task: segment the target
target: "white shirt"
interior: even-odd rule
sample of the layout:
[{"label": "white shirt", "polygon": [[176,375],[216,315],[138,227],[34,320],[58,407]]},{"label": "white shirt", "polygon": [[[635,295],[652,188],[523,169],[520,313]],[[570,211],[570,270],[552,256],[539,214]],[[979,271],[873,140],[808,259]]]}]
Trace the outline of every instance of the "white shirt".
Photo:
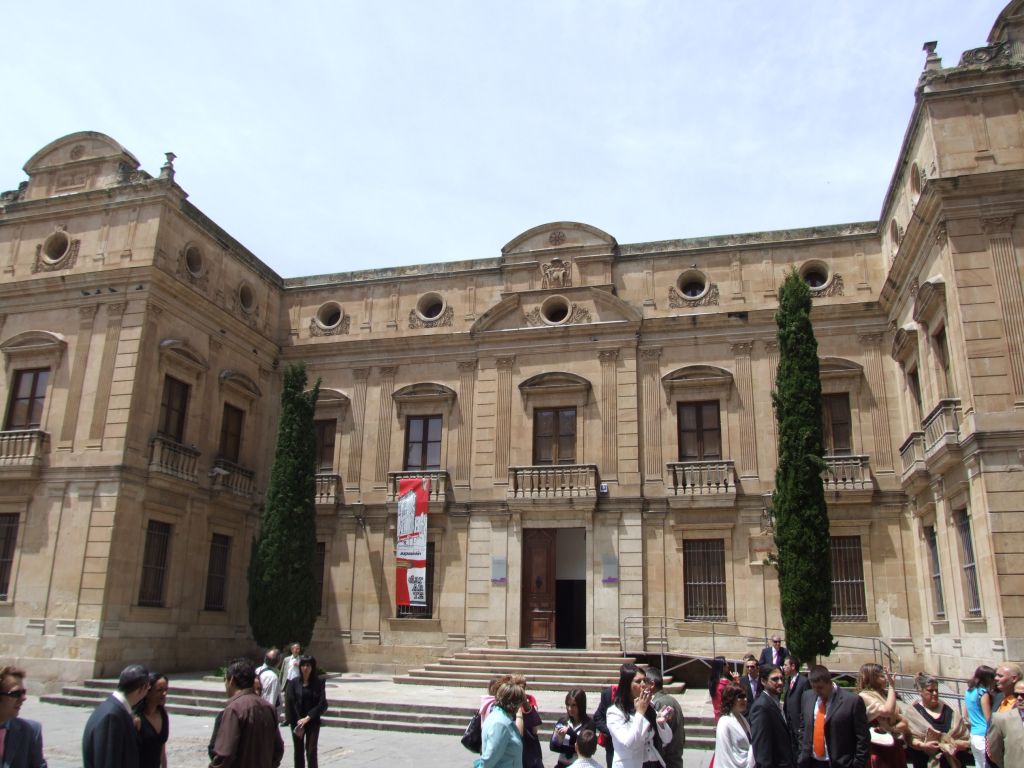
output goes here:
[{"label": "white shirt", "polygon": [[[646,717],[633,712],[628,721],[619,706],[614,704],[607,711],[606,720],[614,749],[613,768],[642,768],[643,762],[654,761],[664,765],[664,761],[654,747],[654,731]],[[663,743],[671,742],[672,732],[670,725],[659,723],[657,729]]]},{"label": "white shirt", "polygon": [[748,728],[744,727],[746,722],[742,717],[729,714],[725,714],[719,719],[716,729],[716,741],[714,761],[715,768],[752,768],[755,764],[754,756],[749,737]]},{"label": "white shirt", "polygon": [[270,704],[276,707],[278,703],[281,683],[280,679],[276,670],[265,664],[257,669],[257,674],[260,680],[262,688],[261,697]]},{"label": "white shirt", "polygon": [[283,664],[283,675],[285,680],[290,680],[299,676],[300,675],[298,664],[300,656],[291,656],[286,657]]}]

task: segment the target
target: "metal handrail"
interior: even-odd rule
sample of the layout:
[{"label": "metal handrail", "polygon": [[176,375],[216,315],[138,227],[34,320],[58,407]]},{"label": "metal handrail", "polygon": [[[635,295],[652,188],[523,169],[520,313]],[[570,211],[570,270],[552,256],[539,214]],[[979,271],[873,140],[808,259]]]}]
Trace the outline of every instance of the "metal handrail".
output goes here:
[{"label": "metal handrail", "polygon": [[[717,656],[719,638],[763,637],[766,646],[770,634],[784,634],[784,629],[761,626],[711,622],[696,622],[677,617],[659,616],[630,616],[622,618],[622,630],[620,634],[620,649],[625,656],[629,650],[626,645],[627,632],[631,629],[640,633],[643,653],[648,652],[648,639],[652,629],[656,630],[662,671],[668,646],[669,631],[711,638],[711,657]],[[877,637],[833,634],[833,639],[846,649],[870,652],[878,663],[898,674],[902,672],[902,661],[889,644]],[[709,629],[700,628],[697,624],[709,625]],[[750,633],[744,630],[757,630]],[[674,669],[684,665],[675,665]]]}]

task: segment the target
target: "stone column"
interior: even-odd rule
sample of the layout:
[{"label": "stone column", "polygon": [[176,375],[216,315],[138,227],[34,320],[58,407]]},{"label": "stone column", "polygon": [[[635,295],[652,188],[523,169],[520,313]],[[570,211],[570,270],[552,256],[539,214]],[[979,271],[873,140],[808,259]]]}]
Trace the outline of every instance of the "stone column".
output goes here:
[{"label": "stone column", "polygon": [[393,405],[391,397],[394,391],[394,381],[397,368],[392,366],[378,368],[380,375],[377,443],[376,448],[376,459],[374,479],[375,485],[382,485],[386,483],[389,468],[392,424],[392,411]]},{"label": "stone column", "polygon": [[459,388],[458,399],[460,419],[456,457],[455,482],[457,486],[470,486],[470,474],[473,438],[474,402],[477,362],[474,360],[458,362],[459,382]]},{"label": "stone column", "polygon": [[865,374],[874,406],[871,411],[872,427],[874,438],[874,449],[872,456],[877,469],[881,471],[892,471],[893,465],[892,439],[888,415],[888,399],[885,387],[885,379],[880,348],[883,336],[881,332],[858,335],[858,341],[865,355]]},{"label": "stone column", "polygon": [[507,481],[510,450],[511,423],[512,381],[512,371],[515,357],[497,357],[496,410],[494,475],[495,480]]},{"label": "stone column", "polygon": [[1002,306],[1002,316],[1006,334],[1015,404],[1018,408],[1024,406],[1024,291],[1021,284],[1019,269],[1011,234],[1014,221],[1014,216],[983,219],[982,224],[988,237],[999,298]]},{"label": "stone column", "polygon": [[344,480],[346,488],[362,488],[362,470],[363,443],[365,438],[365,417],[367,386],[370,368],[357,368],[353,370],[354,382],[354,389],[352,401],[353,427],[349,448],[347,475]]},{"label": "stone column", "polygon": [[739,473],[741,477],[757,477],[757,456],[756,423],[754,411],[752,373],[751,360],[752,342],[742,342],[731,345],[731,349],[735,356],[736,368],[735,380],[741,408],[739,413],[740,431]]},{"label": "stone column", "polygon": [[765,342],[765,349],[767,356],[769,371],[769,380],[767,384],[769,391],[768,413],[770,422],[769,433],[772,448],[771,459],[767,468],[773,476],[777,468],[778,456],[778,426],[774,408],[774,404],[770,394],[775,391],[778,364],[779,360],[779,346],[776,340]]},{"label": "stone column", "polygon": [[602,448],[600,476],[613,481],[617,476],[617,372],[618,350],[606,350],[599,353],[602,376],[601,394]]},{"label": "stone column", "polygon": [[663,414],[662,399],[660,391],[660,358],[662,354],[662,348],[643,348],[640,352],[641,356],[640,371],[640,383],[642,402],[642,447],[644,451],[644,481],[663,481],[664,468],[661,427]]},{"label": "stone column", "polygon": [[101,449],[109,402],[114,368],[116,362],[118,341],[119,341],[126,304],[122,302],[106,304],[106,329],[97,388],[94,402],[89,434],[89,447]]},{"label": "stone column", "polygon": [[94,304],[79,307],[80,324],[73,363],[66,407],[63,420],[58,450],[72,450],[77,426],[93,328],[98,305]]}]

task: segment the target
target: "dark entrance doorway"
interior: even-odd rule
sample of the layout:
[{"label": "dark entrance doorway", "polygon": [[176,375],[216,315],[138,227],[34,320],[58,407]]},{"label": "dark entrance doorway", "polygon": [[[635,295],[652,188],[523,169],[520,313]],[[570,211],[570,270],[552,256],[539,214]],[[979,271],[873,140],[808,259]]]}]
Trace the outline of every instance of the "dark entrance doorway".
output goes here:
[{"label": "dark entrance doorway", "polygon": [[549,648],[586,648],[586,561],[585,528],[561,528],[557,529],[525,529],[523,541],[522,622],[522,647]]}]

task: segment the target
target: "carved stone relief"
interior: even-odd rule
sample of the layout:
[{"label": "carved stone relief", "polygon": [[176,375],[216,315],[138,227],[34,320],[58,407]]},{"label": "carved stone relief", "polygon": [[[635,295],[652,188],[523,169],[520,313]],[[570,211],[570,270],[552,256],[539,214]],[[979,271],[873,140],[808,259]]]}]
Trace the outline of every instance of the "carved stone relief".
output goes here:
[{"label": "carved stone relief", "polygon": [[53,262],[43,257],[42,244],[37,244],[36,251],[35,260],[32,267],[32,272],[37,273],[43,271],[54,271],[73,267],[77,259],[80,247],[80,239],[75,239],[70,241],[69,245],[63,256]]},{"label": "carved stone relief", "polygon": [[329,328],[325,328],[319,324],[315,318],[311,318],[309,326],[310,335],[314,337],[318,337],[340,335],[348,335],[350,330],[351,317],[346,314],[337,324]]},{"label": "carved stone relief", "polygon": [[416,329],[453,326],[454,310],[449,304],[445,309],[438,317],[428,320],[422,320],[415,310],[411,310],[409,316],[409,329]]},{"label": "carved stone relief", "polygon": [[545,264],[541,265],[542,277],[542,288],[559,288],[568,287],[572,286],[570,265],[560,258],[556,258]]},{"label": "carved stone relief", "polygon": [[[590,311],[583,307],[573,304],[568,319],[556,325],[564,325],[588,323],[592,321],[592,317]],[[523,322],[527,325],[533,327],[555,325],[544,320],[540,307],[538,307],[523,315]]]},{"label": "carved stone relief", "polygon": [[715,306],[719,305],[719,290],[717,284],[711,284],[709,288],[704,295],[693,299],[687,297],[682,294],[673,286],[669,286],[669,306],[675,308],[709,306]]},{"label": "carved stone relief", "polygon": [[823,297],[840,296],[844,295],[844,283],[842,275],[838,273],[834,273],[828,284],[819,290],[812,291],[813,297]]}]

